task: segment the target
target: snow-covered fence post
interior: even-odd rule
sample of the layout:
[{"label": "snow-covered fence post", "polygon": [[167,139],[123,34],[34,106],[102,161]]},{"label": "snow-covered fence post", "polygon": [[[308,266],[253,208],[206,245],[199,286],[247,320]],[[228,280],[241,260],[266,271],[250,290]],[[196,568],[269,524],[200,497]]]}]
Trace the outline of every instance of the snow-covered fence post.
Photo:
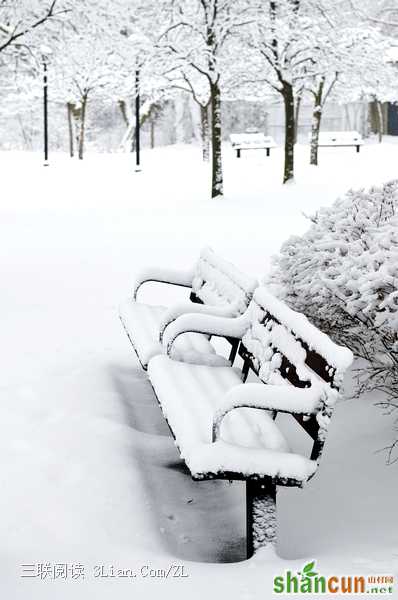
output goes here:
[{"label": "snow-covered fence post", "polygon": [[276,502],[276,487],[270,478],[265,479],[247,479],[246,484],[247,546],[247,558],[249,558],[259,549],[267,546],[276,544],[277,525]]}]

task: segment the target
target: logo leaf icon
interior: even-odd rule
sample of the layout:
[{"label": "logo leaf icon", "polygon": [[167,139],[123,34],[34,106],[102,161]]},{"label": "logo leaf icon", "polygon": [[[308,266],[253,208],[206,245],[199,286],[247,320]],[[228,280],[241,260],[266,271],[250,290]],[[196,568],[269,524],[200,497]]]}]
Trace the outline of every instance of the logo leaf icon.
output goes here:
[{"label": "logo leaf icon", "polygon": [[304,566],[303,569],[303,576],[306,577],[312,577],[316,575],[317,573],[313,570],[315,566],[315,561],[312,561]]}]

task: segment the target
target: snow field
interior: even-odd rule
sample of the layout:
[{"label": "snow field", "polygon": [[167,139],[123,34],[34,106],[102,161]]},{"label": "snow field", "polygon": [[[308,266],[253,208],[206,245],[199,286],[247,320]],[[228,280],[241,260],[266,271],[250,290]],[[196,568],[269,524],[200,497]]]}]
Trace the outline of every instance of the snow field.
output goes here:
[{"label": "snow field", "polygon": [[[303,215],[331,202],[350,187],[368,186],[397,176],[394,144],[364,146],[359,155],[349,149],[323,149],[319,170],[306,167],[308,148],[298,147],[298,182],[285,188],[280,185],[282,154],[279,148],[268,159],[256,152],[244,154],[237,164],[230,149],[226,149],[226,197],[216,203],[208,200],[207,170],[200,162],[200,150],[191,147],[163,148],[144,154],[144,172],[135,175],[130,155],[89,156],[83,164],[52,154],[50,169],[41,169],[41,156],[13,153],[0,155],[2,174],[1,206],[2,290],[0,301],[2,328],[0,343],[2,366],[0,390],[2,401],[0,451],[3,458],[0,487],[1,591],[6,600],[58,598],[148,598],[199,598],[225,595],[234,600],[252,600],[270,595],[273,576],[288,568],[299,569],[307,558],[316,558],[323,572],[397,573],[398,554],[396,508],[397,482],[395,467],[386,468],[382,455],[374,452],[391,441],[391,421],[373,406],[375,398],[348,401],[336,407],[319,473],[305,490],[280,490],[278,497],[278,557],[259,555],[249,562],[219,564],[244,558],[244,487],[223,482],[192,483],[178,457],[146,377],[139,366],[117,318],[117,305],[131,291],[135,274],[149,264],[189,269],[202,246],[208,245],[252,276],[261,276],[287,235],[304,232],[308,225]],[[83,582],[43,582],[20,578],[21,563],[49,561],[116,564],[125,567],[147,564],[160,567],[176,562],[186,564],[190,577],[185,580],[97,580],[89,577]],[[183,290],[164,292],[160,285],[150,284],[141,298],[158,303],[184,300]]]}]

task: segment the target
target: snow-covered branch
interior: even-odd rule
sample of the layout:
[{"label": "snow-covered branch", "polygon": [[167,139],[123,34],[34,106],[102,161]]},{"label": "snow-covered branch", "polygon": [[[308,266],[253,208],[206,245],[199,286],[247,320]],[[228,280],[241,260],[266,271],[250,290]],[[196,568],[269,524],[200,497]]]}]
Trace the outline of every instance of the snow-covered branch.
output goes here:
[{"label": "snow-covered branch", "polygon": [[[48,21],[72,11],[67,7],[56,10],[57,4],[59,5],[63,0],[52,0],[48,7],[39,18],[35,18],[35,12],[33,9],[30,14],[24,14],[25,18],[16,21],[14,25],[10,25],[0,21],[0,31],[8,38],[4,41],[0,41],[0,52],[3,51],[21,38],[32,32]],[[0,12],[0,18],[2,18],[2,12]],[[9,6],[7,3],[7,9]]]}]

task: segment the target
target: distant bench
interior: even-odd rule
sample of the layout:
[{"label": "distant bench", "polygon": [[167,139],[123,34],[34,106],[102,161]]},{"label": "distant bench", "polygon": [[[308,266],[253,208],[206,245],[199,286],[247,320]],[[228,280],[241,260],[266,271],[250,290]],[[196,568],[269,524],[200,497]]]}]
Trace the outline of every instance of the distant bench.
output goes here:
[{"label": "distant bench", "polygon": [[356,147],[357,152],[360,152],[360,148],[363,144],[363,140],[361,135],[356,131],[336,131],[334,132],[320,132],[319,137],[318,143],[318,147]]},{"label": "distant bench", "polygon": [[237,153],[237,158],[241,158],[241,150],[257,150],[266,149],[266,156],[270,156],[270,152],[271,148],[276,148],[277,146],[274,140],[271,136],[267,136],[262,133],[248,133],[230,134],[230,140],[233,148]]}]

